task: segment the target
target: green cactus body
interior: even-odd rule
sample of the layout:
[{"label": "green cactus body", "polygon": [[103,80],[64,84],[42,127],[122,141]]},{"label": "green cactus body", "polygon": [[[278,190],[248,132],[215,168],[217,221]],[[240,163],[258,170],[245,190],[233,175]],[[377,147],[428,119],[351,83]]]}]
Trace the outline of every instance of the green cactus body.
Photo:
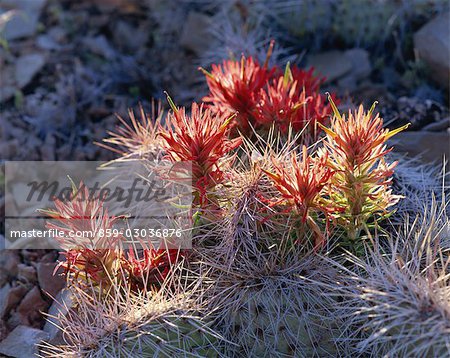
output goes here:
[{"label": "green cactus body", "polygon": [[333,1],[334,0],[303,0],[305,1],[291,2],[276,1],[274,5],[277,9],[277,22],[288,31],[292,35],[300,38],[306,35],[323,32],[327,32],[331,26],[332,20],[332,12],[330,11]]},{"label": "green cactus body", "polygon": [[256,288],[245,289],[244,293],[238,291],[235,297],[235,303],[226,310],[221,311],[224,320],[219,324],[224,330],[224,336],[231,341],[236,343],[236,347],[229,347],[233,352],[227,352],[225,356],[246,357],[304,357],[321,356],[330,357],[338,355],[336,349],[330,327],[321,315],[311,314],[317,307],[309,307],[308,299],[302,295],[300,290],[289,288],[278,290],[265,286],[260,289]]},{"label": "green cactus body", "polygon": [[105,345],[100,344],[100,348],[104,348],[104,351],[117,357],[167,357],[182,356],[209,357],[213,358],[218,356],[214,348],[217,345],[218,339],[214,334],[205,327],[203,323],[196,319],[179,316],[174,315],[155,320],[142,326],[132,327],[124,327],[117,332],[114,340],[107,338]]},{"label": "green cactus body", "polygon": [[347,44],[368,45],[378,42],[389,35],[389,21],[396,11],[392,1],[382,0],[369,0],[365,1],[355,0],[342,0],[337,3],[332,29],[338,38]]}]

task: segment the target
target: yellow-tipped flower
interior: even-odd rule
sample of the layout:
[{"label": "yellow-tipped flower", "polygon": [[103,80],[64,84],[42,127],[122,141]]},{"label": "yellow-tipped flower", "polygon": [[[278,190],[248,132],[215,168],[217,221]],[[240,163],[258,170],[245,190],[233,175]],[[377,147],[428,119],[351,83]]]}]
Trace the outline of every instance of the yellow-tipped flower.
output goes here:
[{"label": "yellow-tipped flower", "polygon": [[378,215],[384,216],[388,213],[387,209],[398,201],[399,197],[391,193],[390,187],[392,179],[393,169],[397,163],[386,164],[385,157],[393,148],[387,149],[387,140],[407,127],[407,125],[392,131],[383,127],[383,119],[373,113],[376,103],[366,112],[362,105],[356,111],[349,111],[347,116],[340,114],[330,96],[329,98],[334,112],[334,116],[331,121],[331,127],[327,128],[321,125],[326,134],[325,145],[325,151],[328,157],[329,166],[335,170],[335,174],[332,178],[330,189],[330,203],[336,207],[336,218],[339,224],[348,229],[350,238],[355,239],[360,230],[365,227],[368,221]]}]

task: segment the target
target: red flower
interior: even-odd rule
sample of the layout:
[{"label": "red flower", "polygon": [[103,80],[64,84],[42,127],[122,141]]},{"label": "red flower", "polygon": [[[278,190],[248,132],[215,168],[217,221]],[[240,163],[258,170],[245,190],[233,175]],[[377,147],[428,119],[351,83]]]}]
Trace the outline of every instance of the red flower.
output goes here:
[{"label": "red flower", "polygon": [[291,70],[293,80],[297,82],[299,86],[299,88],[305,90],[306,93],[310,95],[319,91],[321,86],[326,79],[314,75],[314,68],[310,68],[308,71],[301,69],[294,65]]},{"label": "red flower", "polygon": [[[63,201],[57,198],[54,199],[56,210],[41,210],[53,220],[46,222],[46,227],[65,234],[60,240],[63,247],[66,246],[72,247],[83,246],[93,249],[104,248],[108,248],[117,243],[120,237],[105,235],[107,229],[111,230],[120,218],[118,217],[109,215],[108,210],[104,207],[104,203],[103,199],[93,195],[85,185],[81,182],[78,189],[72,184],[72,192],[69,198]],[[76,236],[77,232],[85,236]]]},{"label": "red flower", "polygon": [[147,287],[150,285],[160,285],[168,275],[172,267],[180,258],[182,254],[178,249],[156,249],[152,247],[149,248],[145,247],[142,251],[141,258],[137,257],[134,249],[130,247],[127,256],[123,258],[123,267],[127,274],[132,288],[140,288]]},{"label": "red flower", "polygon": [[280,193],[282,197],[281,203],[285,205],[301,217],[302,221],[308,225],[313,230],[316,240],[315,246],[321,246],[324,242],[324,236],[313,217],[311,216],[312,212],[321,212],[327,215],[330,209],[323,203],[321,195],[324,188],[328,183],[334,172],[326,165],[327,160],[326,156],[322,156],[315,158],[308,155],[306,146],[303,146],[302,157],[300,161],[295,152],[291,153],[290,163],[280,162],[273,160],[274,172],[264,171],[272,180],[274,185]]},{"label": "red flower", "polygon": [[289,80],[285,76],[281,76],[277,80],[273,80],[272,84],[268,84],[267,88],[259,90],[258,103],[254,115],[256,122],[254,126],[257,128],[264,128],[268,129],[273,125],[280,130],[284,134],[288,132],[290,125],[296,131],[303,129],[305,125],[303,113],[306,106],[311,97],[306,97],[306,92],[300,89],[298,82]]},{"label": "red flower", "polygon": [[206,80],[210,91],[209,95],[204,97],[203,101],[210,104],[214,111],[223,114],[237,114],[234,124],[238,125],[239,129],[245,133],[250,130],[249,123],[252,123],[252,115],[257,103],[257,94],[266,84],[269,79],[271,79],[276,70],[275,68],[268,69],[266,64],[262,67],[258,62],[251,57],[247,58],[242,56],[241,61],[236,61],[232,60],[224,61],[222,65],[217,65],[213,64],[211,73],[202,69],[206,76]]},{"label": "red flower", "polygon": [[325,97],[318,92],[320,86],[324,79],[313,76],[313,69],[306,71],[299,69],[295,66],[291,71],[288,63],[284,74],[269,84],[259,92],[257,107],[254,115],[256,123],[255,127],[269,129],[273,125],[280,130],[280,132],[286,134],[291,126],[294,132],[306,131],[306,134],[312,135],[315,140],[317,136],[318,123],[324,124],[329,117],[331,110],[330,106],[325,104]]},{"label": "red flower", "polygon": [[206,197],[207,192],[215,186],[224,180],[224,173],[221,167],[221,161],[229,153],[241,144],[241,138],[231,139],[228,138],[232,117],[227,117],[226,115],[214,114],[211,109],[193,103],[190,116],[186,114],[184,108],[176,108],[169,98],[173,110],[169,115],[173,128],[166,129],[162,128],[160,134],[164,140],[162,145],[165,150],[167,159],[174,163],[187,163],[192,164],[192,173],[193,185],[199,194],[200,205]]},{"label": "red flower", "polygon": [[115,249],[90,249],[83,247],[73,248],[62,253],[66,257],[66,261],[62,261],[55,270],[55,273],[59,267],[63,267],[66,275],[72,273],[75,280],[81,279],[86,282],[92,283],[95,285],[100,285],[104,287],[111,285],[113,278],[115,278],[120,268],[121,258],[119,252]]}]

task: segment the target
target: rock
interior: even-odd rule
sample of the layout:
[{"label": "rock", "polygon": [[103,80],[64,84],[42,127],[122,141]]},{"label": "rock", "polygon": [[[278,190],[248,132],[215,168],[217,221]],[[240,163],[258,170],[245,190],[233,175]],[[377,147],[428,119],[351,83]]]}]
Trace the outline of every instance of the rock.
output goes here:
[{"label": "rock", "polygon": [[17,250],[0,250],[0,271],[4,270],[7,275],[11,278],[17,276],[18,272],[18,266],[20,262],[20,258],[18,253]]},{"label": "rock", "polygon": [[394,151],[407,153],[409,157],[414,157],[418,156],[423,162],[430,163],[437,162],[438,165],[442,164],[444,154],[446,159],[450,157],[450,137],[449,132],[437,133],[439,132],[431,132],[419,131],[417,132],[401,132],[391,139],[391,143],[394,147]]},{"label": "rock", "polygon": [[438,16],[430,21],[414,34],[414,45],[420,59],[422,59],[428,66],[430,70],[432,78],[438,83],[444,87],[449,88],[450,74],[450,39],[448,35],[450,26],[450,13],[446,12]]},{"label": "rock", "polygon": [[7,41],[33,36],[36,31],[40,14],[47,0],[3,0],[0,4],[3,9],[13,9],[1,15],[0,16],[0,26],[3,30],[2,35]]},{"label": "rock", "polygon": [[356,48],[345,51],[344,55],[350,62],[352,67],[351,69],[351,73],[358,81],[367,77],[371,74],[372,68],[370,61],[368,52],[363,49]]},{"label": "rock", "polygon": [[39,284],[43,292],[53,298],[57,295],[59,291],[65,287],[65,278],[60,275],[61,269],[53,275],[57,263],[50,263],[40,262],[37,267],[38,279]]},{"label": "rock", "polygon": [[8,329],[5,322],[3,322],[5,321],[0,319],[0,342],[6,338],[8,334]]},{"label": "rock", "polygon": [[37,46],[42,49],[45,50],[57,50],[61,49],[61,45],[58,44],[51,36],[47,35],[41,35],[37,37],[36,42]]},{"label": "rock", "polygon": [[24,264],[19,264],[18,267],[18,279],[25,282],[34,283],[37,281],[37,277],[36,270],[33,266],[29,266]]},{"label": "rock", "polygon": [[355,91],[357,88],[357,80],[355,76],[351,73],[350,74],[338,80],[337,83],[340,88],[339,92],[346,93]]},{"label": "rock", "polygon": [[326,83],[330,83],[339,78],[350,72],[352,68],[352,63],[348,57],[344,55],[344,53],[340,51],[327,51],[329,52],[324,52],[310,56],[308,62],[308,66],[313,67],[317,73],[321,75],[326,77]]},{"label": "rock", "polygon": [[0,103],[8,100],[13,97],[16,91],[15,82],[14,71],[14,67],[11,65],[0,66],[0,78],[1,82],[0,91]]},{"label": "rock", "polygon": [[61,44],[66,38],[67,34],[65,30],[61,27],[57,26],[53,27],[48,31],[48,36],[53,40],[59,44]]},{"label": "rock", "polygon": [[433,132],[437,132],[445,130],[450,127],[450,117],[446,117],[448,118],[445,118],[433,123],[431,123],[423,127],[422,130],[427,131]]},{"label": "rock", "polygon": [[45,324],[43,330],[48,333],[49,337],[49,342],[53,344],[63,344],[64,342],[62,335],[62,331],[58,327],[59,321],[58,317],[67,315],[73,304],[72,296],[69,290],[62,290],[56,297],[48,312],[48,316]]},{"label": "rock", "polygon": [[113,33],[115,43],[119,48],[123,47],[130,51],[135,51],[144,46],[148,38],[148,31],[145,25],[138,28],[134,27],[125,21],[118,21]]},{"label": "rock", "polygon": [[4,285],[0,290],[0,320],[3,320],[1,319],[7,312],[7,302],[10,290],[11,290],[11,286],[8,284],[6,285]]},{"label": "rock", "polygon": [[94,37],[88,37],[83,40],[83,44],[93,53],[101,56],[108,59],[109,58],[113,57],[115,53],[114,51],[111,47],[105,36],[101,35],[100,36]]},{"label": "rock", "polygon": [[30,326],[35,326],[40,327],[42,320],[42,311],[44,311],[48,308],[48,304],[43,298],[38,287],[35,286],[32,290],[29,291],[18,306],[16,311],[19,318],[20,323]]},{"label": "rock", "polygon": [[16,83],[17,87],[21,89],[28,85],[36,74],[42,69],[45,64],[45,57],[41,54],[35,53],[22,56],[17,59],[15,66],[15,75]]},{"label": "rock", "polygon": [[197,54],[200,54],[208,49],[211,41],[211,36],[208,31],[208,29],[211,25],[212,19],[208,16],[197,12],[191,11],[188,15],[187,20],[184,24],[181,37],[179,42],[181,46]]},{"label": "rock", "polygon": [[38,353],[38,348],[36,345],[48,339],[48,334],[44,331],[28,327],[22,325],[15,328],[0,344],[0,353],[11,357],[22,358],[30,358],[35,357]]},{"label": "rock", "polygon": [[2,299],[0,302],[0,312],[4,315],[8,314],[11,310],[19,304],[28,291],[27,287],[23,285],[12,287],[8,284],[2,288],[0,296]]},{"label": "rock", "polygon": [[43,145],[40,149],[42,161],[54,161],[55,159],[55,155],[56,139],[54,135],[50,133],[48,133],[45,139],[44,147]]}]

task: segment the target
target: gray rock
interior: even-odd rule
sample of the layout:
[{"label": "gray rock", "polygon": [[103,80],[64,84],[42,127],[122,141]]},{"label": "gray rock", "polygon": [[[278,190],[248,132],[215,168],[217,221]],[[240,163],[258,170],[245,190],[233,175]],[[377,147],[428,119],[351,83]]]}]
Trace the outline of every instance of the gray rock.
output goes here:
[{"label": "gray rock", "polygon": [[[15,11],[11,13],[6,13],[0,16],[0,26],[3,30],[2,34],[4,38],[8,41],[14,40],[31,36],[36,32],[38,22],[38,18],[36,15],[27,13],[22,11]],[[8,16],[4,15],[8,14]]]},{"label": "gray rock", "polygon": [[365,49],[355,48],[345,51],[344,56],[350,60],[352,66],[351,73],[358,81],[367,77],[371,74],[372,68],[370,61],[368,52]]},{"label": "gray rock", "polygon": [[[18,275],[18,264],[20,263],[20,259],[19,254],[17,250],[1,250],[0,253],[0,271],[4,271],[8,276],[12,278]],[[0,239],[4,240],[3,234],[0,238]],[[10,215],[9,211],[6,215]]]},{"label": "gray rock", "polygon": [[38,287],[35,286],[33,289],[28,292],[19,305],[16,310],[20,323],[30,326],[40,322],[42,316],[41,312],[46,310],[49,306],[47,302],[43,298]]},{"label": "gray rock", "polygon": [[332,82],[337,79],[342,77],[348,73],[352,70],[352,63],[348,57],[343,52],[339,51],[327,51],[329,52],[324,52],[310,56],[308,62],[308,66],[314,67],[316,72],[321,75],[326,77],[326,83]]},{"label": "gray rock", "polygon": [[22,56],[17,59],[15,66],[15,75],[16,83],[17,87],[21,89],[28,85],[34,77],[44,66],[46,61],[44,55],[37,53]]},{"label": "gray rock", "polygon": [[6,315],[15,307],[20,303],[22,299],[28,292],[28,288],[22,285],[12,287],[8,284],[1,289],[0,298],[2,299],[0,302],[0,312],[2,315]]},{"label": "gray rock", "polygon": [[0,290],[0,318],[4,316],[7,312],[7,302],[9,294],[11,290],[11,288],[10,284],[5,284]]},{"label": "gray rock", "polygon": [[114,56],[115,52],[114,52],[105,36],[101,35],[100,36],[94,37],[88,37],[83,40],[84,45],[93,53],[101,56],[105,58],[109,58],[113,56]]},{"label": "gray rock", "polygon": [[22,263],[18,265],[18,279],[26,282],[35,283],[37,279],[36,269],[32,266],[29,266]]},{"label": "gray rock", "polygon": [[47,35],[41,35],[37,37],[36,42],[37,46],[42,49],[45,50],[57,50],[61,48],[61,44],[60,46],[51,36]]},{"label": "gray rock", "polygon": [[53,344],[60,344],[64,343],[61,330],[58,328],[59,322],[58,317],[67,315],[73,304],[72,296],[69,290],[62,290],[56,297],[48,312],[48,315],[43,330],[48,333],[49,337],[49,342]]},{"label": "gray rock", "polygon": [[432,78],[438,83],[443,86],[449,88],[450,74],[450,39],[449,35],[450,21],[450,13],[446,12],[433,19],[414,34],[414,45],[420,59],[427,63],[431,73]]},{"label": "gray rock", "polygon": [[191,11],[188,15],[187,20],[184,24],[181,37],[179,42],[181,46],[197,54],[200,54],[207,50],[212,39],[208,29],[211,25],[211,18],[208,16],[197,12]]},{"label": "gray rock", "polygon": [[437,132],[445,130],[450,127],[450,117],[448,117],[435,122],[431,123],[423,127],[422,130],[427,131],[433,132]]},{"label": "gray rock", "polygon": [[36,329],[21,325],[15,328],[0,344],[0,353],[9,356],[19,358],[30,358],[35,357],[38,352],[36,345],[48,339],[48,333],[41,330]]},{"label": "gray rock", "polygon": [[65,30],[62,27],[58,26],[54,26],[56,27],[52,27],[48,32],[48,36],[49,36],[55,41],[59,44],[63,42],[66,38],[67,34]]},{"label": "gray rock", "polygon": [[414,132],[401,132],[391,139],[391,143],[394,147],[394,151],[406,153],[411,157],[419,157],[423,162],[428,163],[436,162],[438,165],[443,163],[443,157],[448,158],[450,157],[450,137],[449,132],[432,132],[420,131]]},{"label": "gray rock", "polygon": [[40,14],[47,1],[45,0],[4,0],[0,2],[0,6],[4,9],[13,9],[0,16],[0,28],[3,29],[3,36],[7,41],[28,37],[34,35],[36,31]]},{"label": "gray rock", "polygon": [[50,263],[40,262],[37,267],[38,279],[39,284],[44,293],[48,295],[53,298],[63,289],[66,283],[64,277],[59,274],[61,272],[54,273],[55,268],[58,263]]}]

